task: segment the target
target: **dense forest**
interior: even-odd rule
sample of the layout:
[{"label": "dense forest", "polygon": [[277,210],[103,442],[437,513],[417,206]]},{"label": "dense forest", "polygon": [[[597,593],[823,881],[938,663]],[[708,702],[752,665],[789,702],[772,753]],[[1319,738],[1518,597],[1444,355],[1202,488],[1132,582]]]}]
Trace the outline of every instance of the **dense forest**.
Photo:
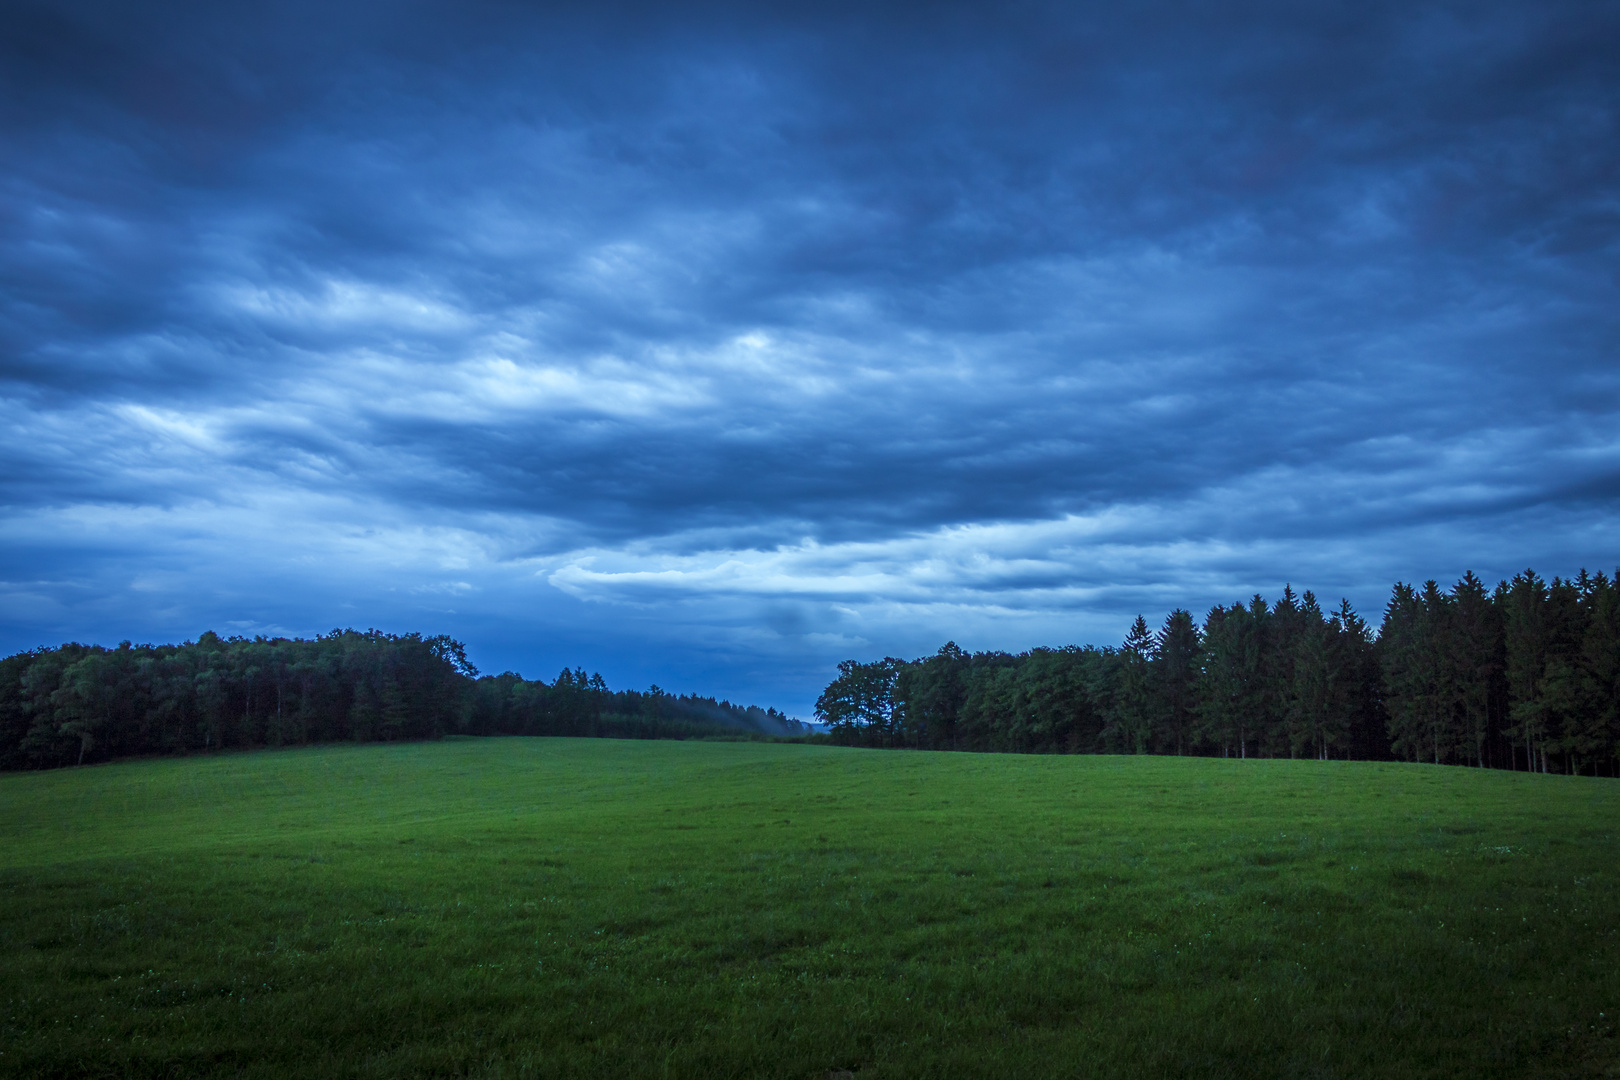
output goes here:
[{"label": "dense forest", "polygon": [[778,712],[659,690],[610,692],[601,676],[565,669],[551,685],[512,674],[479,677],[460,643],[448,638],[337,630],[312,639],[222,638],[211,632],[183,645],[120,645],[115,648],[74,644],[25,652],[0,660],[0,769],[46,768],[141,755],[185,754],[212,750],[341,741],[383,741],[432,738],[454,733],[672,738],[709,737],[745,733],[795,736],[806,729]]},{"label": "dense forest", "polygon": [[[1140,616],[1119,648],[1080,646],[969,654],[951,644],[920,660],[845,661],[815,706],[837,742],[861,746],[1025,752],[1090,752],[1387,759],[1620,776],[1620,587],[1603,573],[1547,581],[1527,570],[1490,590],[1471,572],[1452,587],[1395,585],[1377,632],[1346,603],[1325,611],[1310,592],[1214,607],[1200,624],[1187,610],[1174,610],[1155,633]],[[311,639],[202,637],[179,645],[62,645],[0,659],[0,769],[44,768],[128,757],[321,742],[419,739],[459,733],[671,738],[803,734],[806,728],[778,712],[659,690],[612,692],[600,676],[564,669],[551,684],[514,675],[481,676],[451,638],[339,630]]]},{"label": "dense forest", "polygon": [[1325,612],[1311,592],[1212,608],[1201,625],[1185,610],[1173,611],[1155,634],[1139,616],[1120,648],[1038,648],[1022,654],[964,652],[951,643],[922,660],[845,661],[817,703],[817,715],[831,725],[834,741],[852,745],[995,751],[1195,754],[1244,757],[1384,758],[1490,767],[1620,776],[1620,593],[1613,579],[1585,573],[1548,583],[1528,570],[1490,590],[1471,572],[1452,587],[1395,585],[1377,634],[1347,603]]}]

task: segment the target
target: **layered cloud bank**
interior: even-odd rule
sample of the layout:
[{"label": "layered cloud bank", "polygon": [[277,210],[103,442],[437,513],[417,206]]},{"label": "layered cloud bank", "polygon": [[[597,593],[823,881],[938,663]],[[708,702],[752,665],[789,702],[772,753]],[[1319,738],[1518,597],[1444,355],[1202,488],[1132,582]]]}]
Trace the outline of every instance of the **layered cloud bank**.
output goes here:
[{"label": "layered cloud bank", "polygon": [[1530,561],[1547,574],[1620,563],[1620,31],[1615,4],[1426,10],[1255,8],[1219,19],[1184,10],[820,8],[816,10],[467,7],[142,10],[59,4],[5,9],[0,156],[0,500],[4,644],[320,630],[349,623],[462,634],[480,664],[543,677],[565,662],[598,667],[613,680],[729,694],[804,711],[837,658],[928,651],[950,636],[972,649],[1118,639],[1129,617],[1275,591],[1287,580],[1375,610],[1393,579],[1506,574]]}]

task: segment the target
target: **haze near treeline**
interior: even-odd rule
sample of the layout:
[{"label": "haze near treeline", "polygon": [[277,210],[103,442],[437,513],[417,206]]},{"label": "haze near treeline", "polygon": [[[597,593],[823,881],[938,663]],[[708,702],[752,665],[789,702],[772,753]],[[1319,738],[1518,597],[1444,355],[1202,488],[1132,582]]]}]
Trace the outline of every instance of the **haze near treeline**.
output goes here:
[{"label": "haze near treeline", "polygon": [[1391,583],[1614,568],[1617,558],[1620,100],[1620,7],[1610,4],[1133,6],[649,5],[8,5],[0,9],[0,411],[0,652],[62,642],[177,641],[218,633],[307,636],[348,625],[454,636],[484,671],[600,670],[613,687],[659,685],[808,715],[841,659],[927,655],[948,639],[971,651],[1122,641],[1133,621],[1306,587],[1377,622]]}]

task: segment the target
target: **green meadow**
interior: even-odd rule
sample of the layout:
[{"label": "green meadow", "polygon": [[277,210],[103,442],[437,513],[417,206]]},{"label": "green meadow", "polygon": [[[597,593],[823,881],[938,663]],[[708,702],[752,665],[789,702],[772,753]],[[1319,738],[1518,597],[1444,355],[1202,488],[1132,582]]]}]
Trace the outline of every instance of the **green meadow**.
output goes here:
[{"label": "green meadow", "polygon": [[918,753],[774,743],[651,742],[530,738],[332,747],[132,763],[0,777],[0,1074],[21,1076],[466,1077],[1429,1077],[1620,1076],[1620,781],[1383,763]]}]

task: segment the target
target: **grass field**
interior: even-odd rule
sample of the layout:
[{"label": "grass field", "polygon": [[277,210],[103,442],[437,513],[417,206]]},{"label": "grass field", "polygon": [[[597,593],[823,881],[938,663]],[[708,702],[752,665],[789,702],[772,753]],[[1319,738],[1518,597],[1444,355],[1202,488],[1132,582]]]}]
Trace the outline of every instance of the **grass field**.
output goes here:
[{"label": "grass field", "polygon": [[1392,764],[926,754],[775,744],[504,739],[292,750],[0,777],[0,1074],[35,1076],[840,1076],[1620,1076],[1620,782]]}]

